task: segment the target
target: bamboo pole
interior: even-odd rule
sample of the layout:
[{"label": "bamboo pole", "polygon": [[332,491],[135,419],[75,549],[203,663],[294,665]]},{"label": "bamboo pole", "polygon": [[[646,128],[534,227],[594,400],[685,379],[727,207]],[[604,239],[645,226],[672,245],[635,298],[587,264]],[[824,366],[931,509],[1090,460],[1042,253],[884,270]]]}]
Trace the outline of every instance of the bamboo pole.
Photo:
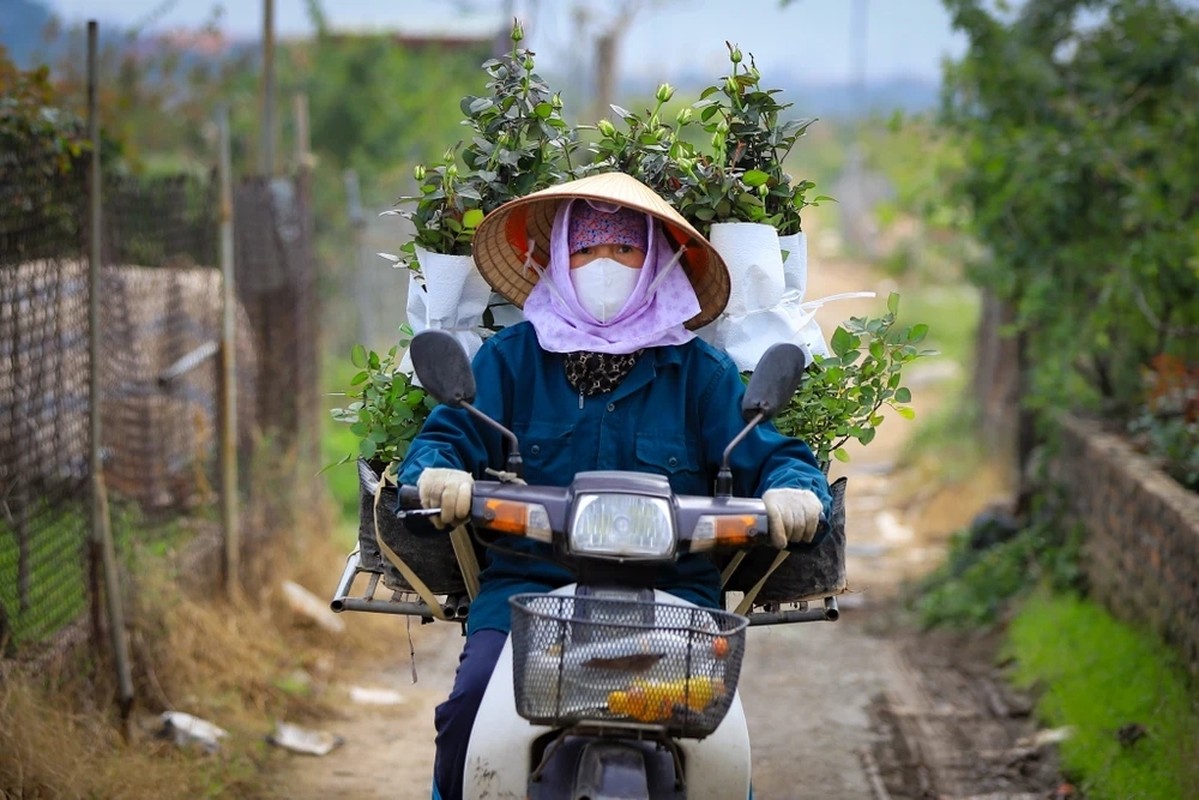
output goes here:
[{"label": "bamboo pole", "polygon": [[230,129],[228,108],[222,107],[218,113],[219,143],[219,189],[220,265],[222,277],[222,331],[220,352],[221,398],[220,471],[221,511],[224,545],[224,584],[227,596],[232,600],[238,596],[240,589],[240,537],[238,511],[237,418],[236,339],[236,300],[234,266],[234,244]]},{"label": "bamboo pole", "polygon": [[121,591],[103,476],[101,411],[102,407],[100,299],[101,267],[102,174],[98,96],[98,23],[92,19],[87,25],[87,92],[89,140],[91,145],[89,203],[89,393],[91,534],[93,558],[98,555],[103,564],[103,579],[110,640],[117,677],[120,716],[127,736],[134,697]]}]

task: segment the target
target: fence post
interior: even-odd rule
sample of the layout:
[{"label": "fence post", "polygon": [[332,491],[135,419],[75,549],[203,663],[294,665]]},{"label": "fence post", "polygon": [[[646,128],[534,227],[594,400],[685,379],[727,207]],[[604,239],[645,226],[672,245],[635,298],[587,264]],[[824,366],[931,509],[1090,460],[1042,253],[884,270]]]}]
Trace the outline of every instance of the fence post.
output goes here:
[{"label": "fence post", "polygon": [[238,514],[237,417],[236,338],[236,312],[237,304],[234,279],[234,244],[229,117],[228,108],[223,106],[218,110],[219,152],[218,170],[219,192],[220,267],[222,276],[222,325],[220,371],[220,469],[221,513],[224,547],[224,584],[227,596],[236,600],[240,585],[240,538]]},{"label": "fence post", "polygon": [[294,152],[295,172],[302,175],[308,171],[311,163],[309,124],[309,108],[307,95],[302,92],[298,92],[293,95],[293,112],[295,133]]},{"label": "fence post", "polygon": [[268,179],[275,174],[275,41],[274,18],[274,0],[263,0],[262,69],[261,90],[260,173]]},{"label": "fence post", "polygon": [[90,443],[91,533],[93,560],[98,554],[103,564],[103,578],[111,642],[118,683],[118,705],[126,736],[134,698],[120,584],[109,517],[101,454],[101,436],[102,386],[100,377],[101,361],[100,289],[101,255],[101,180],[100,133],[98,101],[98,23],[90,19],[87,28],[87,81],[88,127],[91,148],[89,200],[89,413]]}]

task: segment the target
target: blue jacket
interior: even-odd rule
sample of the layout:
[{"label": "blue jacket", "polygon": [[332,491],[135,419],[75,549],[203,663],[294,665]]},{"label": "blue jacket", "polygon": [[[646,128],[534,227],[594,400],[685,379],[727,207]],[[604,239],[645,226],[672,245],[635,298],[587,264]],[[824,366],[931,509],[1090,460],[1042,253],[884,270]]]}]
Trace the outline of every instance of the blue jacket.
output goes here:
[{"label": "blue jacket", "polygon": [[[697,338],[683,345],[649,348],[613,392],[583,398],[567,382],[562,355],[541,350],[531,323],[524,322],[499,332],[486,341],[472,362],[478,391],[474,406],[513,432],[518,439],[528,484],[564,486],[583,470],[631,470],[664,474],[677,494],[711,495],[725,448],[745,425],[739,411],[745,384],[731,358]],[[503,468],[506,456],[504,439],[492,427],[476,422],[465,410],[438,406],[412,443],[399,471],[399,483],[415,485],[422,470],[433,466],[461,469],[483,479],[485,467]],[[820,497],[828,514],[830,498],[827,480],[807,445],[765,424],[757,426],[731,453],[734,495],[759,497],[770,487],[808,488]],[[490,551],[480,577],[480,591],[469,612],[468,632],[484,629],[509,631],[508,597],[520,592],[545,591],[574,581],[569,571],[549,562]],[[658,587],[705,606],[719,606],[719,573],[707,555],[688,555],[660,571]],[[516,550],[549,556],[548,545],[510,536],[501,543]]]}]

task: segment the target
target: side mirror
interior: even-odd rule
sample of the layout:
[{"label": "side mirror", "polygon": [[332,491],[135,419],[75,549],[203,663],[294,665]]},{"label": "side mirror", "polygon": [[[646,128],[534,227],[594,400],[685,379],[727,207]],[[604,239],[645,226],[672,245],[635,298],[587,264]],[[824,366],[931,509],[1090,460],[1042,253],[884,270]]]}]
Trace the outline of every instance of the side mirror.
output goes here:
[{"label": "side mirror", "polygon": [[763,354],[751,377],[742,401],[742,417],[747,422],[754,420],[760,415],[762,419],[772,419],[787,405],[803,377],[806,361],[802,348],[792,343],[781,342],[773,345]]},{"label": "side mirror", "polygon": [[424,389],[441,403],[463,409],[473,417],[496,430],[508,440],[507,470],[518,477],[523,476],[523,463],[517,438],[512,432],[473,406],[476,393],[476,384],[469,358],[461,344],[446,330],[430,329],[415,335],[409,347],[415,372]]},{"label": "side mirror", "polygon": [[476,384],[469,360],[463,346],[446,330],[430,329],[416,334],[409,347],[415,372],[424,389],[440,402],[455,407],[473,402],[476,394]]}]

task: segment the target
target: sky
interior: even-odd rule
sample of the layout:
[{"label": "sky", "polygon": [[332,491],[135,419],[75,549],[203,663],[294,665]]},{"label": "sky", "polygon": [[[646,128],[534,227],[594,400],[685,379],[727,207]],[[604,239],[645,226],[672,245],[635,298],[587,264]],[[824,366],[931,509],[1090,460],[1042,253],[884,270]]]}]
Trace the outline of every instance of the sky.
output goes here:
[{"label": "sky", "polygon": [[[637,8],[618,51],[623,76],[669,75],[688,70],[721,75],[728,66],[726,40],[753,54],[764,74],[790,74],[811,83],[851,83],[861,77],[868,85],[904,77],[937,82],[943,57],[959,57],[965,48],[965,38],[953,31],[940,0],[794,0],[784,8],[778,0],[617,0],[582,2],[575,0],[324,0],[322,5],[332,28],[424,30],[496,30],[514,15],[520,18],[530,33],[525,44],[536,52],[540,68],[567,71],[579,57],[574,8],[588,9],[594,31],[611,22],[614,8],[625,5]],[[82,21],[93,17],[131,27],[151,21],[148,31],[198,26],[210,18],[219,0],[44,0],[46,5],[67,21]],[[262,0],[224,1],[220,28],[233,37],[250,39],[262,33]],[[275,26],[280,37],[311,33],[305,0],[275,0]]]}]

